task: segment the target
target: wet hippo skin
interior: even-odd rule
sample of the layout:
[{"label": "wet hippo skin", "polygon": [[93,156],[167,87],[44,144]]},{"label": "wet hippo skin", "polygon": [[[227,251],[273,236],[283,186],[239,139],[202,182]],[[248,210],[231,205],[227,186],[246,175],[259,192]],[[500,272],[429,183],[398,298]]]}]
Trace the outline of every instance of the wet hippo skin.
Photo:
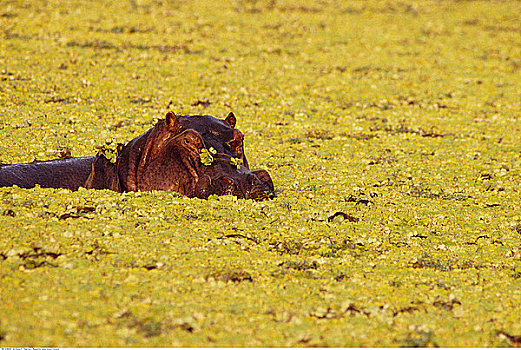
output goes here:
[{"label": "wet hippo skin", "polygon": [[40,183],[41,187],[66,188],[76,190],[85,183],[91,171],[91,165],[95,157],[75,157],[73,158],[52,160],[50,161],[21,164],[5,165],[0,168],[0,187],[16,185],[23,188],[31,188]]},{"label": "wet hippo skin", "polygon": [[[119,153],[115,163],[111,163],[104,155],[100,154],[94,157],[78,157],[25,164],[3,165],[0,169],[0,186],[15,186],[30,188],[37,184],[42,187],[61,188],[76,190],[80,187],[96,189],[109,189],[119,192],[160,190],[177,192],[190,197],[206,198],[212,194],[219,195],[231,194],[240,198],[261,200],[274,197],[274,187],[270,176],[266,170],[251,171],[244,153],[244,136],[236,127],[236,118],[232,112],[223,120],[207,115],[198,115],[178,116],[169,111],[164,119],[159,121],[153,128],[130,141]],[[213,150],[211,163],[203,164],[200,157],[202,149]]]}]

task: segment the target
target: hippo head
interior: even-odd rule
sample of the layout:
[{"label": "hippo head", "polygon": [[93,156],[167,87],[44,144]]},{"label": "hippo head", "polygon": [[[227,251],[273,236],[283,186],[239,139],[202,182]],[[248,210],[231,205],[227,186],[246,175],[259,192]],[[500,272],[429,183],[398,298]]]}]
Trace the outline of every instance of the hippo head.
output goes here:
[{"label": "hippo head", "polygon": [[[119,179],[123,185],[121,190],[138,191],[161,190],[178,192],[189,197],[208,198],[211,194],[220,195],[231,194],[239,198],[260,200],[272,198],[274,194],[273,183],[268,173],[263,170],[251,171],[243,149],[244,135],[235,127],[236,117],[231,113],[223,120],[206,115],[178,116],[170,112],[153,129],[131,142],[123,149],[118,166]],[[201,158],[206,152],[206,158]]]},{"label": "hippo head", "polygon": [[244,135],[236,127],[236,116],[231,112],[223,121],[208,115],[177,116],[177,118],[183,129],[196,131],[201,137],[206,147],[202,151],[207,153],[205,161],[200,160],[200,166],[199,177],[194,196],[205,198],[212,194],[219,195],[231,194],[244,199],[253,199],[260,200],[274,197],[274,188],[272,180],[267,171],[263,170],[251,171],[244,152]]}]

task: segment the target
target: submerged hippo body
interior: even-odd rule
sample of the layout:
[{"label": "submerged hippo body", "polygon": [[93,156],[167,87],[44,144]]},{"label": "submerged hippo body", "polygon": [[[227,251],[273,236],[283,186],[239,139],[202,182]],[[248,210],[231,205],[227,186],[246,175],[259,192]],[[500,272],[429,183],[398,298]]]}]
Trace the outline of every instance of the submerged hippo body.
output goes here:
[{"label": "submerged hippo body", "polygon": [[6,165],[0,167],[0,187],[16,185],[22,188],[31,188],[38,184],[43,187],[60,188],[65,188],[73,190],[77,190],[80,186],[83,186],[91,171],[91,166],[95,157],[73,157],[75,158],[59,159],[49,161],[29,163]]},{"label": "submerged hippo body", "polygon": [[[38,184],[42,187],[65,188],[76,190],[81,186],[94,189],[109,189],[119,192],[160,190],[177,192],[190,197],[206,198],[212,194],[219,195],[231,194],[244,199],[263,199],[273,197],[274,187],[269,175],[265,170],[250,171],[243,147],[243,134],[235,128],[236,118],[231,112],[226,119],[222,120],[207,115],[177,116],[169,112],[164,120],[160,120],[152,129],[130,141],[120,152],[115,163],[111,163],[102,153],[95,157],[81,157],[26,164],[7,165],[0,168],[0,186],[9,186],[16,185],[26,188],[30,188]],[[202,163],[200,152],[205,149],[212,151],[211,161]]]}]

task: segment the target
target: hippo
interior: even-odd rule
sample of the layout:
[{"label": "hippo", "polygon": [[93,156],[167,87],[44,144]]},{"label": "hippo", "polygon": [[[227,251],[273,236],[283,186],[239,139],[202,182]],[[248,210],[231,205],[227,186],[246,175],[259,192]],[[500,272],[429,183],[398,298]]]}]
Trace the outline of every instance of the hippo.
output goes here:
[{"label": "hippo", "polygon": [[274,185],[268,172],[264,170],[250,170],[244,151],[244,136],[236,127],[236,117],[232,112],[223,120],[207,115],[187,115],[183,116],[168,112],[165,118],[158,121],[154,127],[129,142],[119,151],[114,163],[101,152],[91,157],[75,157],[23,164],[3,165],[0,169],[0,187],[16,185],[23,188],[31,188],[36,186],[76,190],[80,187],[91,189],[109,189],[117,192],[162,190],[177,192],[188,197],[196,197],[206,199],[211,195],[233,195],[243,199],[265,200],[274,197]]}]

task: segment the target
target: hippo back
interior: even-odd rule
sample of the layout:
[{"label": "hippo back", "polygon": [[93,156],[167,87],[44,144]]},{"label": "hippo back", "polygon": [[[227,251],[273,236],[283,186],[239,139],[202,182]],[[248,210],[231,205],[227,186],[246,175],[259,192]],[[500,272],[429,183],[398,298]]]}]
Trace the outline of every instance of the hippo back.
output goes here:
[{"label": "hippo back", "polygon": [[31,188],[38,184],[42,187],[53,188],[62,188],[76,190],[85,183],[91,171],[92,163],[95,157],[74,157],[72,158],[60,159],[48,161],[7,165],[0,167],[0,187],[3,187],[16,185],[22,188]]}]

